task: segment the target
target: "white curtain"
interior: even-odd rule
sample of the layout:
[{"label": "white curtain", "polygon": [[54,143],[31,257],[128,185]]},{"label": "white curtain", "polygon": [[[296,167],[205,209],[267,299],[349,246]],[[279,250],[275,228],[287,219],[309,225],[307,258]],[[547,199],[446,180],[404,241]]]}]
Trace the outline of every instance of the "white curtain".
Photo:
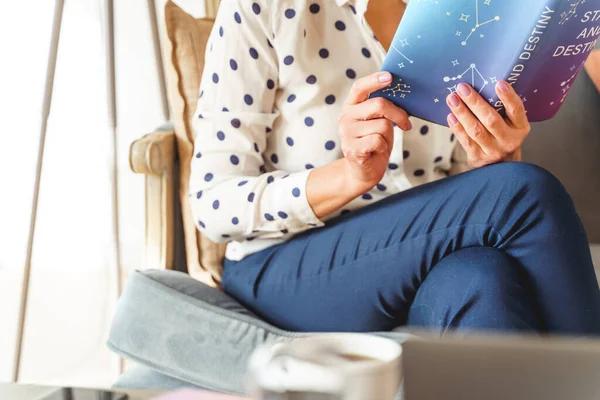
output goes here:
[{"label": "white curtain", "polygon": [[[113,176],[111,131],[108,126],[101,0],[66,0],[57,66],[54,96],[48,128],[35,235],[19,374],[19,380],[25,382],[98,386],[110,385],[119,374],[120,362],[104,345],[118,293],[115,264],[112,255],[116,239],[112,230],[111,187]],[[18,324],[35,173],[43,92],[54,0],[3,1],[0,28],[0,178],[0,368],[0,381],[11,381],[15,369]],[[162,101],[146,0],[115,1],[116,50],[118,107],[117,160],[121,269],[124,275],[141,267],[144,241],[144,194],[143,177],[129,172],[128,149],[132,141],[163,123]],[[202,15],[202,1],[181,1],[194,15]],[[160,19],[164,1],[156,1]]]}]

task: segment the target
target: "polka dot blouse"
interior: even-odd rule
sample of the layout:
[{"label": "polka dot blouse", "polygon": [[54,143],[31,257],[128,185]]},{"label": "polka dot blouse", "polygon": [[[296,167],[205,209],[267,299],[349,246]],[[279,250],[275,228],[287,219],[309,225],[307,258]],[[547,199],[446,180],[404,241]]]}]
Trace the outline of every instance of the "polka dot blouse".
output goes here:
[{"label": "polka dot blouse", "polygon": [[305,186],[312,168],[322,166],[342,157],[337,121],[344,100],[355,79],[379,71],[386,52],[377,40],[364,17],[367,1],[329,0],[223,0],[208,45],[197,110],[194,120],[196,136],[190,184],[192,208],[197,227],[215,242],[228,242],[226,258],[235,260],[285,240],[300,232],[321,227],[325,220],[345,214],[417,185],[446,177],[452,167],[452,154],[456,145],[455,138],[447,128],[412,118],[413,130],[405,133],[396,128],[394,147],[387,172],[380,183],[369,192],[357,198],[342,209],[322,219],[316,217],[307,200]]}]

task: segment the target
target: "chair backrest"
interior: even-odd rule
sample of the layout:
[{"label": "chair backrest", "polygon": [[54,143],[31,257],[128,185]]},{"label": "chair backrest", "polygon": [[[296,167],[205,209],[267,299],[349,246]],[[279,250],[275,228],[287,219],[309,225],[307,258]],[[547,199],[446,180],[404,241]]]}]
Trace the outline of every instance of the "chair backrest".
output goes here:
[{"label": "chair backrest", "polygon": [[[198,231],[194,225],[188,196],[190,172],[190,164],[193,152],[194,133],[192,125],[192,120],[196,108],[204,61],[206,45],[214,23],[213,18],[204,18],[196,19],[169,0],[165,7],[166,40],[165,45],[165,64],[168,97],[171,110],[171,117],[175,127],[180,170],[179,183],[179,194],[183,224],[188,272],[192,275],[206,271],[210,272],[216,283],[220,283],[225,245],[213,243]],[[207,15],[214,17],[219,1],[205,0]]]}]

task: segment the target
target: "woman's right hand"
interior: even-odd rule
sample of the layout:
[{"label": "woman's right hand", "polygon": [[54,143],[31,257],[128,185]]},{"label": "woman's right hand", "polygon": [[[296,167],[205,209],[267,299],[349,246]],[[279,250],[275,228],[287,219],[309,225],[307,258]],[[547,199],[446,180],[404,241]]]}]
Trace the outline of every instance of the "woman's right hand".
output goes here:
[{"label": "woman's right hand", "polygon": [[355,82],[345,103],[338,121],[341,140],[341,147],[345,157],[318,168],[312,169],[308,177],[306,188],[308,202],[318,218],[331,214],[352,200],[370,190],[381,181],[388,166],[394,140],[393,122],[404,130],[412,129],[407,113],[386,99],[378,98],[369,99],[370,94],[391,84],[392,78],[388,72],[380,72],[360,79]]},{"label": "woman's right hand", "polygon": [[341,147],[345,157],[347,174],[351,183],[366,192],[380,182],[388,166],[394,140],[393,122],[403,130],[410,130],[412,127],[406,112],[389,101],[381,97],[369,99],[370,94],[391,84],[393,78],[389,72],[379,72],[357,80],[353,85],[338,120],[341,143]]}]

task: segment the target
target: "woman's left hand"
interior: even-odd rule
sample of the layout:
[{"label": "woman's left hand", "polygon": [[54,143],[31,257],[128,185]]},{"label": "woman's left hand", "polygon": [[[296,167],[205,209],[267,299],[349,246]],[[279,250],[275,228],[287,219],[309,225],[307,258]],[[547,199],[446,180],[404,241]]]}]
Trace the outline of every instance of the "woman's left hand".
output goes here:
[{"label": "woman's left hand", "polygon": [[453,133],[466,152],[469,168],[477,168],[504,161],[521,161],[521,146],[530,131],[530,126],[523,102],[510,84],[504,81],[499,81],[496,87],[496,91],[506,110],[506,117],[504,118],[475,90],[469,85],[462,83],[457,86],[457,92],[447,96],[447,103],[452,112],[448,117],[448,122]]}]

